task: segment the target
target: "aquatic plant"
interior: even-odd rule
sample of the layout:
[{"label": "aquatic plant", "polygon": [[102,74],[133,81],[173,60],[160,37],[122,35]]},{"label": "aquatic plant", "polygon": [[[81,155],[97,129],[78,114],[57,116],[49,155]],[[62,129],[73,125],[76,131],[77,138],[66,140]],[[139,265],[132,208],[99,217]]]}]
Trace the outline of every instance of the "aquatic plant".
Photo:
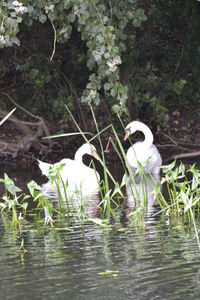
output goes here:
[{"label": "aquatic plant", "polygon": [[183,216],[182,220],[187,224],[190,229],[193,227],[195,232],[195,236],[197,240],[199,248],[200,250],[200,243],[198,233],[197,225],[199,217],[200,209],[200,187],[199,183],[200,179],[200,170],[195,168],[195,164],[191,166],[186,170],[184,165],[181,161],[177,167],[176,165],[176,161],[173,161],[171,164],[162,166],[162,170],[164,175],[162,180],[162,184],[166,186],[170,202],[164,210],[166,211],[169,216],[173,214],[173,219],[176,215],[177,221],[179,221],[181,216]]},{"label": "aquatic plant", "polygon": [[36,209],[40,210],[42,209],[44,213],[44,223],[45,225],[50,223],[52,227],[53,225],[53,217],[52,219],[54,209],[51,201],[46,195],[46,194],[42,192],[42,188],[33,180],[31,180],[31,181],[27,183],[27,186],[31,195],[33,199],[33,201],[37,203]]},{"label": "aquatic plant", "polygon": [[[3,183],[4,187],[4,194],[0,203],[0,208],[1,212],[3,212],[7,211],[8,215],[11,211],[12,217],[12,224],[14,225],[18,224],[20,220],[22,217],[22,213],[25,214],[28,206],[28,202],[24,201],[27,200],[30,196],[20,192],[22,192],[22,190],[18,187],[17,187],[12,179],[5,173],[4,174],[4,179],[0,178],[0,182]],[[19,195],[17,194],[20,193]]]},{"label": "aquatic plant", "polygon": [[[96,201],[94,195],[90,197],[85,198],[79,189],[72,194],[68,193],[68,181],[64,182],[61,173],[63,167],[63,163],[54,165],[50,168],[48,176],[53,189],[49,191],[31,180],[27,185],[30,194],[24,194],[20,188],[16,186],[13,180],[5,173],[4,178],[0,178],[0,183],[3,184],[4,190],[3,196],[1,197],[0,208],[1,213],[10,217],[12,225],[17,225],[25,217],[30,199],[35,203],[34,214],[42,214],[43,224],[53,227],[57,216],[65,219],[73,224],[77,222],[83,224],[88,222],[92,222],[97,225],[109,229],[112,223],[122,226],[120,218],[120,211],[128,208],[127,218],[129,226],[136,226],[140,229],[144,229],[149,211],[152,216],[162,214],[165,218],[169,220],[173,218],[173,222],[182,222],[187,225],[190,230],[194,229],[196,239],[200,248],[198,224],[199,226],[200,204],[200,170],[193,165],[186,169],[182,162],[178,165],[175,160],[171,164],[162,166],[162,178],[153,176],[151,173],[144,172],[142,166],[139,162],[137,172],[133,172],[129,166],[124,148],[120,138],[116,130],[112,124],[101,130],[99,128],[92,106],[90,106],[91,112],[96,127],[96,131],[88,140],[88,132],[83,132],[67,107],[66,108],[73,121],[77,128],[78,133],[66,134],[66,136],[80,134],[87,143],[96,142],[98,151],[98,160],[103,169],[101,181],[99,179],[99,193]],[[118,160],[124,170],[124,175],[120,183],[115,179],[109,170],[102,140],[102,133],[108,130],[112,133],[109,138],[109,142],[118,157]],[[157,204],[156,212],[151,210],[151,204],[154,203],[154,199]],[[65,134],[48,137],[45,138],[56,138],[65,136]],[[93,160],[91,163],[94,170],[97,174],[95,163]],[[122,121],[119,117],[123,129],[124,125]]]}]

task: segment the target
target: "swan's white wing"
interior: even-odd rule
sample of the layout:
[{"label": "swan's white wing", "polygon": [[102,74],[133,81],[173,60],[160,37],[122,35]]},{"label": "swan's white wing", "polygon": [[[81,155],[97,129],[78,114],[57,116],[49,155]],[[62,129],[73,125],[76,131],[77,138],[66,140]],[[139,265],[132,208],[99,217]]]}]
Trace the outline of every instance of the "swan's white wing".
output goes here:
[{"label": "swan's white wing", "polygon": [[127,154],[127,158],[129,165],[133,168],[137,168],[138,166],[138,161],[143,165],[141,166],[145,166],[149,157],[149,153],[147,153],[147,150],[142,147],[142,142],[138,142],[136,143],[128,149]]},{"label": "swan's white wing", "polygon": [[48,163],[38,160],[38,165],[43,175],[44,175],[48,177],[48,174],[50,166],[52,166],[52,164]]},{"label": "swan's white wing", "polygon": [[150,151],[149,155],[151,155],[149,161],[149,165],[148,165],[151,172],[155,174],[159,173],[160,169],[159,169],[162,164],[162,159],[158,150],[155,145],[152,145],[150,149],[148,150]]},{"label": "swan's white wing", "polygon": [[49,168],[53,166],[57,166],[61,164],[68,164],[70,166],[71,163],[72,165],[74,161],[70,159],[65,159],[67,158],[61,160],[61,161],[54,164],[49,163],[38,160],[38,165],[43,175],[47,176],[48,178],[49,172]]}]

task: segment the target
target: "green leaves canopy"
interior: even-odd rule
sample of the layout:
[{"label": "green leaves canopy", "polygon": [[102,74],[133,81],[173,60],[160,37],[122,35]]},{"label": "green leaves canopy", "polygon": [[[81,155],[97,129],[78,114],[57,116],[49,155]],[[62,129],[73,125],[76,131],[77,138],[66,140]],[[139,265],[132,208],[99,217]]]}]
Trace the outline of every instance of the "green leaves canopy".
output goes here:
[{"label": "green leaves canopy", "polygon": [[117,1],[111,0],[110,1],[104,0],[58,0],[37,1],[24,0],[6,1],[2,0],[2,4],[0,10],[0,48],[9,47],[15,45],[20,46],[20,41],[18,37],[20,23],[24,23],[31,27],[34,19],[44,23],[50,21],[54,32],[54,42],[66,43],[70,36],[73,28],[81,33],[82,40],[86,43],[87,49],[87,65],[91,73],[86,89],[83,91],[81,99],[84,102],[99,104],[102,96],[106,96],[115,98],[115,111],[125,111],[125,106],[128,89],[119,81],[119,67],[122,62],[122,53],[126,50],[125,41],[127,38],[125,30],[128,25],[139,27],[146,18],[143,9],[136,9],[134,0]]}]

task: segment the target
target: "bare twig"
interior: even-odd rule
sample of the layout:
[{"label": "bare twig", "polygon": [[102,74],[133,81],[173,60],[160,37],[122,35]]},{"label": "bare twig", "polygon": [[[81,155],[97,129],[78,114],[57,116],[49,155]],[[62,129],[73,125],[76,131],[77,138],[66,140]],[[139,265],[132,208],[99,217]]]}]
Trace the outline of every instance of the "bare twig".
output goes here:
[{"label": "bare twig", "polygon": [[[50,135],[47,127],[43,119],[43,118],[34,115],[22,107],[14,101],[11,97],[11,96],[6,93],[3,92],[2,94],[8,97],[9,100],[17,107],[33,118],[37,119],[39,121],[33,122],[28,122],[19,120],[19,119],[12,115],[8,120],[16,125],[16,128],[23,133],[24,136],[20,137],[18,141],[16,140],[11,143],[7,141],[6,145],[7,147],[3,149],[1,149],[1,154],[8,155],[12,155],[10,156],[16,157],[19,151],[28,152],[32,146],[37,149],[41,149],[45,147],[45,146],[37,139],[43,135],[47,135],[48,136]],[[8,112],[0,110],[0,116],[6,116]],[[32,126],[36,126],[38,130],[33,130],[29,127]],[[48,142],[51,149],[52,144],[51,140],[48,140]]]},{"label": "bare twig", "polygon": [[106,153],[109,153],[110,150],[109,149],[110,144],[111,140],[111,137],[109,137],[106,147],[107,148],[103,151]]},{"label": "bare twig", "polygon": [[[27,122],[23,121],[17,119],[12,116],[10,119],[10,120],[15,122],[16,123],[20,124],[20,123],[25,125],[32,126],[38,126],[37,136],[41,136],[43,134],[43,130],[47,136],[51,135],[49,133],[49,131],[43,119],[44,118],[42,118],[31,113],[25,109],[13,100],[9,94],[2,92],[3,95],[7,96],[10,101],[17,107],[32,117],[40,121],[35,123],[31,122]],[[27,133],[29,131],[31,130],[26,128]],[[51,142],[49,139],[49,143],[51,146]],[[21,128],[22,130],[22,127]]]},{"label": "bare twig", "polygon": [[173,139],[171,139],[173,138],[168,135],[162,132],[161,134],[169,139],[173,144],[178,145],[176,141]]},{"label": "bare twig", "polygon": [[185,45],[185,43],[182,48],[181,54],[177,64],[176,63],[175,73],[176,73],[179,67],[183,56]]},{"label": "bare twig", "polygon": [[91,1],[93,5],[96,10],[98,15],[99,15],[100,22],[105,33],[105,27],[102,19],[102,15],[101,15],[99,10],[97,6],[96,5],[95,1],[93,0]]},{"label": "bare twig", "polygon": [[69,86],[70,89],[72,94],[74,95],[76,103],[79,109],[82,121],[84,128],[85,131],[87,128],[84,118],[80,104],[79,98],[74,87],[72,85],[66,76],[61,71],[60,73],[66,81]]},{"label": "bare twig", "polygon": [[110,0],[109,0],[110,12],[110,17],[112,21],[113,12],[112,14],[112,5]]},{"label": "bare twig", "polygon": [[178,145],[172,144],[165,144],[161,145],[157,145],[158,148],[173,148],[182,150],[187,151],[189,151],[189,149],[184,147],[177,144]]},{"label": "bare twig", "polygon": [[12,99],[10,95],[4,92],[2,92],[2,94],[9,98],[10,101],[17,107],[29,115],[34,118],[39,119],[39,117],[34,115],[22,107]]},{"label": "bare twig", "polygon": [[200,156],[200,151],[194,151],[196,152],[181,153],[173,156],[174,159],[185,158],[195,157]]},{"label": "bare twig", "polygon": [[49,16],[48,17],[49,19],[53,29],[54,33],[53,48],[52,55],[51,53],[50,61],[52,61],[55,53],[56,45],[56,30],[54,25]]}]

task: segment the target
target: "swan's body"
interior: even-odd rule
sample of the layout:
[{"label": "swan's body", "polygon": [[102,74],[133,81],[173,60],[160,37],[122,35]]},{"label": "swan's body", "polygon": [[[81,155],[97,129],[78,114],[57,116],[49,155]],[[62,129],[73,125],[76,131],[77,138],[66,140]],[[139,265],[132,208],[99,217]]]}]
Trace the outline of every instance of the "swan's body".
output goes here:
[{"label": "swan's body", "polygon": [[[50,178],[49,174],[53,167],[64,165],[59,173],[62,178],[63,182],[66,184],[67,190],[69,194],[79,192],[84,195],[87,194],[97,192],[99,187],[98,183],[100,179],[99,175],[94,169],[90,168],[83,163],[82,159],[84,154],[88,154],[96,157],[95,152],[96,148],[92,145],[86,143],[81,146],[77,151],[75,155],[74,159],[64,158],[59,163],[51,164],[38,160],[39,166],[43,174]],[[50,187],[50,181],[45,185]]]},{"label": "swan's body", "polygon": [[125,140],[132,134],[137,131],[141,131],[144,135],[145,137],[144,141],[140,142],[137,142],[131,146],[128,150],[126,155],[128,163],[132,170],[136,170],[139,166],[138,162],[140,163],[143,169],[144,173],[159,174],[160,172],[160,167],[162,164],[162,160],[159,152],[155,145],[153,143],[153,135],[151,131],[148,126],[141,122],[137,121],[133,121],[126,126],[126,134],[124,140]]}]

